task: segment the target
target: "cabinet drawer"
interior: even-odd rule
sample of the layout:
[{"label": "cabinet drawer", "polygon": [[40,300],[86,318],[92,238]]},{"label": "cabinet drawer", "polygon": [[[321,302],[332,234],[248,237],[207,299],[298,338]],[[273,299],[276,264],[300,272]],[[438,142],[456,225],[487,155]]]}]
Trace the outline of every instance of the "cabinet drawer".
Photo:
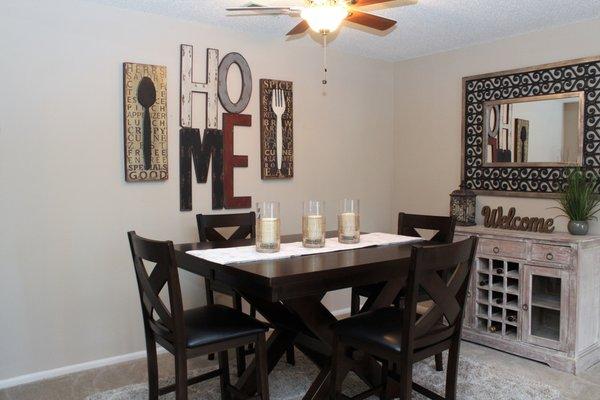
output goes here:
[{"label": "cabinet drawer", "polygon": [[485,254],[513,258],[526,259],[526,244],[523,242],[489,239],[480,238],[479,243],[479,252]]},{"label": "cabinet drawer", "polygon": [[563,246],[550,245],[536,244],[532,244],[531,259],[535,261],[545,262],[549,262],[561,264],[571,264],[572,251],[571,247]]}]

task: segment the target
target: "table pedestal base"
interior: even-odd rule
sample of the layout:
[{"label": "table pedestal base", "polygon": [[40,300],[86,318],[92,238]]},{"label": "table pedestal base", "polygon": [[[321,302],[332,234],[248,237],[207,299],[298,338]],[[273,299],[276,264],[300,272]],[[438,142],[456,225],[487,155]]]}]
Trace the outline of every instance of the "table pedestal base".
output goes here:
[{"label": "table pedestal base", "polygon": [[[321,370],[302,399],[309,400],[325,399],[329,397],[331,380],[331,357],[334,333],[331,327],[338,319],[321,303],[324,293],[320,296],[312,296],[286,300],[279,303],[272,303],[241,293],[275,328],[267,342],[267,360],[269,374],[285,353],[291,343],[310,359]],[[381,365],[372,357],[356,352],[352,352],[345,356],[339,370],[344,378],[351,370],[370,387],[377,387],[381,381]],[[404,285],[406,278],[399,278],[387,282],[379,293],[368,299],[361,312],[389,306]],[[235,385],[239,390],[252,396],[256,391],[256,366],[253,360]],[[388,379],[389,398],[399,393],[399,383],[392,378]]]}]

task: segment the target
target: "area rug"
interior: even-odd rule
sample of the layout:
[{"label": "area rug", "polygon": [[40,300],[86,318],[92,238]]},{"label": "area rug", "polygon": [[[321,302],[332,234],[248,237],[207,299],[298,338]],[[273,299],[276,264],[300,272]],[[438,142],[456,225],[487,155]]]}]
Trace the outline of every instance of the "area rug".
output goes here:
[{"label": "area rug", "polygon": [[[559,391],[547,385],[529,380],[506,371],[499,371],[496,367],[468,357],[460,358],[458,389],[457,398],[463,400],[557,400],[561,397]],[[296,366],[291,366],[284,362],[280,362],[269,376],[270,398],[274,400],[300,400],[318,373],[314,365],[299,353],[296,359]],[[443,395],[445,384],[445,372],[436,372],[432,358],[416,364],[414,370],[414,381],[434,391]],[[146,400],[148,397],[147,384],[138,384],[91,395],[85,400]],[[219,380],[216,378],[209,381],[189,387],[189,400],[220,400]],[[349,395],[357,394],[366,389],[364,383],[356,376],[351,373],[344,383],[344,394]],[[413,400],[423,400],[426,398],[413,391]],[[175,400],[174,394],[161,396],[161,400]],[[161,386],[172,383],[166,380],[161,382]],[[192,371],[189,375],[195,375],[203,371]]]}]

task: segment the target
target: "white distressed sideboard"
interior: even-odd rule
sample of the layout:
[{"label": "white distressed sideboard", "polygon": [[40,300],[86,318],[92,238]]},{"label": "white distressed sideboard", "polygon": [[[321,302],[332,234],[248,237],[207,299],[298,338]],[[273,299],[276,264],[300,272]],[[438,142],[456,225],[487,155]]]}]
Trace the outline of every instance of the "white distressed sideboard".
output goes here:
[{"label": "white distressed sideboard", "polygon": [[585,370],[600,360],[600,236],[575,236],[565,233],[544,234],[475,227],[456,227],[455,242],[474,235],[479,237],[479,245],[473,268],[463,332],[464,339],[548,364],[553,368],[576,374]]}]

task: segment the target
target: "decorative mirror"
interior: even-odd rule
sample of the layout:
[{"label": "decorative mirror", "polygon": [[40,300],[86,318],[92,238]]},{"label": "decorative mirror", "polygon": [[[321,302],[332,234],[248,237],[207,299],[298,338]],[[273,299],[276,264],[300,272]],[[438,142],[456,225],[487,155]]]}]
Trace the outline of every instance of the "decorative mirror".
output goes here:
[{"label": "decorative mirror", "polygon": [[600,56],[516,70],[463,78],[463,178],[468,188],[479,194],[536,197],[555,197],[562,191],[568,167],[583,167],[590,174],[598,174],[600,170]]}]

